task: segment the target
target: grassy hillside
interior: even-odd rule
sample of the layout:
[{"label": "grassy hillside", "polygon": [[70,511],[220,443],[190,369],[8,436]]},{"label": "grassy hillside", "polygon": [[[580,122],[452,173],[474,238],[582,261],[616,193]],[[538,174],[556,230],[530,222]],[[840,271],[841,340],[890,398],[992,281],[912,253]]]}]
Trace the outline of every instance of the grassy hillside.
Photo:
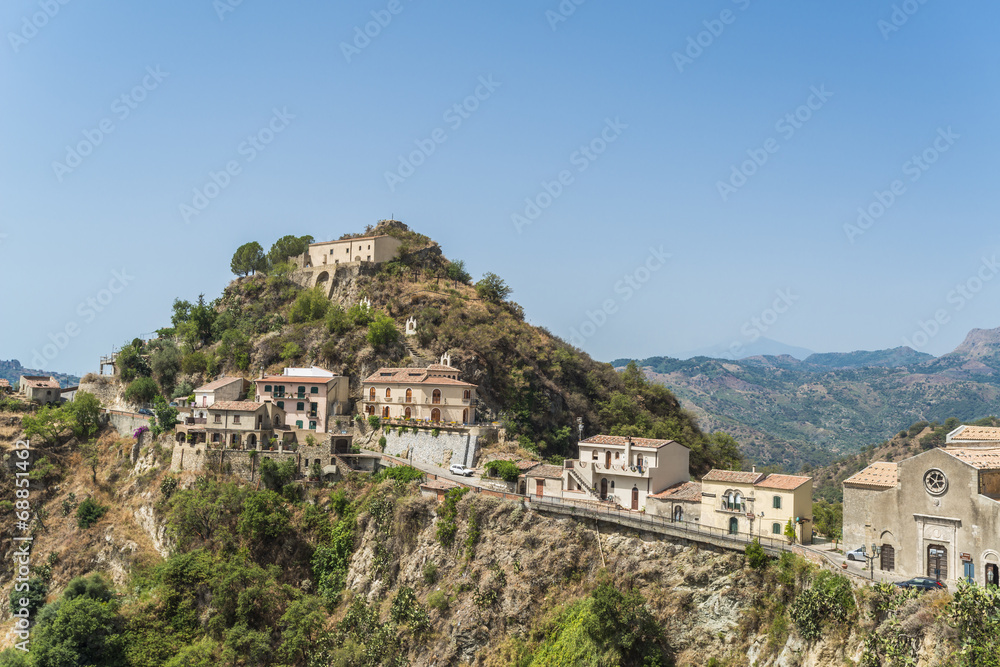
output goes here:
[{"label": "grassy hillside", "polygon": [[[725,434],[706,434],[668,389],[650,382],[635,368],[621,374],[540,328],[526,323],[521,307],[507,297],[509,290],[499,277],[489,274],[474,285],[462,263],[447,260],[436,243],[392,221],[369,231],[397,235],[403,242],[399,259],[378,266],[342,267],[324,288],[303,288],[291,267],[278,263],[267,272],[234,280],[217,300],[175,301],[170,326],[160,330],[161,339],[134,350],[125,345],[125,357],[118,358],[127,380],[151,374],[166,395],[186,395],[200,383],[223,372],[254,377],[261,369],[278,373],[283,366],[320,365],[351,376],[355,399],[360,396],[360,381],[379,367],[433,361],[447,351],[465,379],[480,385],[479,421],[500,421],[509,437],[545,457],[574,457],[577,418],[583,418],[584,436],[599,433],[675,439],[691,448],[693,472],[702,473],[712,466],[740,465],[737,444]],[[410,316],[418,321],[418,335],[405,338],[399,333]],[[372,301],[372,310],[358,305],[364,299]]]}]

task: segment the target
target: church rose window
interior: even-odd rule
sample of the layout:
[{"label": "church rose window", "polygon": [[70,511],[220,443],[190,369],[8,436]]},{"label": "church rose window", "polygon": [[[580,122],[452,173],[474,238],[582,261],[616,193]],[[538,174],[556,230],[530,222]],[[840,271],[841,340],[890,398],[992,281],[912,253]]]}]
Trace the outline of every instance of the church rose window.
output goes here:
[{"label": "church rose window", "polygon": [[933,495],[942,495],[947,489],[948,481],[944,473],[938,469],[929,469],[924,476],[924,484],[927,491]]}]

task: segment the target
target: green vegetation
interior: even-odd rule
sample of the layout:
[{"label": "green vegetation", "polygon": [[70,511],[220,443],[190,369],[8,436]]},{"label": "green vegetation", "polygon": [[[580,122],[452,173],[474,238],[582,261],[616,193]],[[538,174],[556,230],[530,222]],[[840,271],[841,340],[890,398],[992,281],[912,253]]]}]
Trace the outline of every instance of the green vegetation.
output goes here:
[{"label": "green vegetation", "polygon": [[853,616],[856,606],[850,581],[844,576],[822,569],[815,577],[810,588],[801,592],[795,599],[789,610],[789,614],[802,637],[808,640],[818,639],[821,635],[821,630],[824,623],[842,623]]},{"label": "green vegetation", "polygon": [[152,403],[155,398],[160,395],[159,388],[155,381],[150,377],[139,377],[128,385],[123,396],[128,403],[135,405],[143,405]]},{"label": "green vegetation", "polygon": [[267,262],[262,247],[256,241],[243,244],[236,251],[233,256],[231,263],[231,269],[234,274],[238,276],[245,276],[249,274],[254,274],[258,271],[266,270],[267,266]]},{"label": "green vegetation", "polygon": [[445,500],[436,508],[436,512],[439,518],[437,528],[436,536],[442,546],[449,547],[453,544],[455,536],[457,532],[457,503],[471,490],[467,488],[456,488],[448,491],[445,495]]},{"label": "green vegetation", "polygon": [[513,290],[497,275],[493,273],[486,273],[481,280],[476,283],[475,288],[479,298],[492,303],[501,303],[507,300]]},{"label": "green vegetation", "polygon": [[515,462],[508,460],[491,460],[484,465],[485,472],[483,476],[497,477],[507,482],[516,482],[520,475],[520,470]]},{"label": "green vegetation", "polygon": [[755,539],[746,546],[745,553],[748,566],[756,570],[761,570],[767,567],[768,561],[768,557],[760,544],[759,539]]},{"label": "green vegetation", "polygon": [[101,505],[89,497],[78,506],[76,514],[78,528],[87,529],[100,520],[109,509],[105,506]]}]

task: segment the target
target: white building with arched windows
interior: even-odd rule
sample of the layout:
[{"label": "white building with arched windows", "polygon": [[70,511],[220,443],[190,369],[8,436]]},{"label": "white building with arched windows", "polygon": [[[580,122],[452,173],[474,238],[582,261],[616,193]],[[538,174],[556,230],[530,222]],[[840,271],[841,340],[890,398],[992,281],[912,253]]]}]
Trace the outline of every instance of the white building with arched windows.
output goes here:
[{"label": "white building with arched windows", "polygon": [[445,363],[431,365],[426,368],[381,368],[363,381],[361,411],[366,415],[375,415],[385,419],[396,420],[401,419],[432,423],[448,423],[471,425],[476,423],[477,385],[459,380],[460,370]]}]

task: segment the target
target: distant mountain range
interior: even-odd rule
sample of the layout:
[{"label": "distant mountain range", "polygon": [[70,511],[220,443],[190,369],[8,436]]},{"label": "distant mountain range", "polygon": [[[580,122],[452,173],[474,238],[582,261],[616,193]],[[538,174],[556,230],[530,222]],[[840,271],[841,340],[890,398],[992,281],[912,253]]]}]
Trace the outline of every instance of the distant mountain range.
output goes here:
[{"label": "distant mountain range", "polygon": [[688,359],[696,357],[705,357],[721,359],[741,359],[754,356],[768,355],[773,356],[787,355],[802,360],[814,353],[809,349],[788,345],[762,336],[753,342],[725,344],[720,344],[678,354],[677,359]]},{"label": "distant mountain range", "polygon": [[42,375],[55,377],[63,388],[78,385],[80,380],[78,376],[50,371],[45,371],[37,369],[29,369],[23,367],[17,359],[8,361],[0,360],[0,377],[8,380],[12,386],[16,386],[21,375]]},{"label": "distant mountain range", "polygon": [[[918,421],[942,421],[951,416],[967,422],[1000,413],[1000,329],[973,330],[955,350],[938,358],[903,346],[888,350],[811,354],[800,360],[790,355],[758,355],[740,359],[697,357],[685,360],[659,356],[637,361],[648,377],[669,387],[689,410],[696,414],[704,430],[727,430],[739,440],[749,458],[759,464],[778,464],[795,471],[805,464],[822,464],[882,440]],[[612,362],[617,368],[628,364],[627,358]]]}]

